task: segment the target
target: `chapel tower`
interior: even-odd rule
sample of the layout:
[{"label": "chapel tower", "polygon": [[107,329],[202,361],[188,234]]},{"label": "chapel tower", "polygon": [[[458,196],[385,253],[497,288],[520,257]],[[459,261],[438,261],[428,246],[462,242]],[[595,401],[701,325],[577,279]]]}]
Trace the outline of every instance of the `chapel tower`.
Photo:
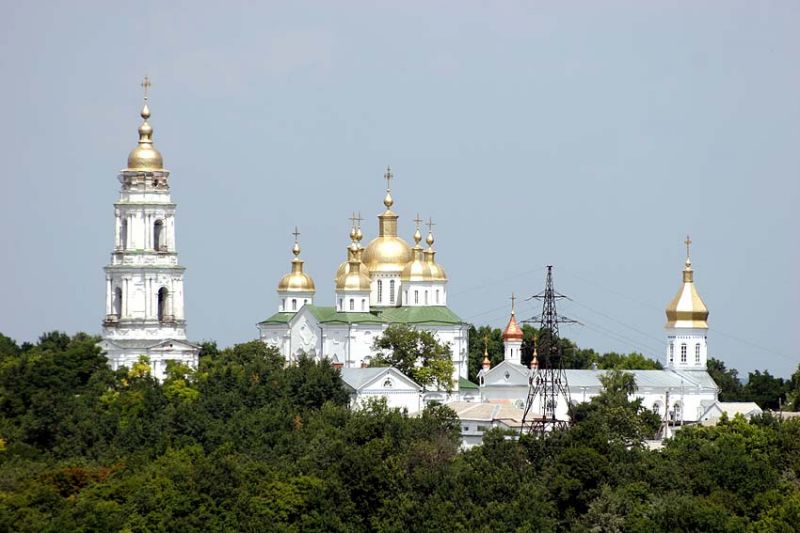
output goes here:
[{"label": "chapel tower", "polygon": [[300,257],[301,250],[298,239],[300,233],[295,226],[295,230],[292,234],[294,237],[294,244],[292,250],[294,257],[291,263],[291,270],[282,277],[279,282],[277,288],[277,293],[279,300],[279,312],[294,313],[298,311],[303,305],[312,305],[315,292],[315,285],[313,280],[309,274],[304,271],[304,262]]},{"label": "chapel tower", "polygon": [[512,294],[511,298],[512,302],[511,316],[507,325],[502,334],[504,346],[504,360],[516,364],[522,364],[522,345],[524,336],[523,332],[516,319],[515,312],[515,296]]},{"label": "chapel tower", "polygon": [[170,198],[169,171],[164,169],[162,156],[153,143],[153,130],[148,121],[150,117],[147,92],[150,82],[146,76],[142,84],[145,92],[138,144],[129,154],[126,168],[118,176],[121,186],[119,201],[114,204],[115,224],[115,241],[110,263],[104,268],[106,281],[106,309],[100,345],[106,352],[113,370],[123,366],[131,367],[142,355],[148,356],[153,374],[157,379],[164,379],[167,361],[172,360],[196,367],[200,348],[186,341],[183,282],[184,268],[178,264],[175,235],[175,205]]},{"label": "chapel tower", "polygon": [[666,368],[685,370],[706,370],[707,355],[708,310],[696,289],[693,278],[694,273],[690,256],[691,239],[687,236],[685,243],[687,254],[683,271],[683,282],[679,290],[666,309],[667,350],[666,357]]}]

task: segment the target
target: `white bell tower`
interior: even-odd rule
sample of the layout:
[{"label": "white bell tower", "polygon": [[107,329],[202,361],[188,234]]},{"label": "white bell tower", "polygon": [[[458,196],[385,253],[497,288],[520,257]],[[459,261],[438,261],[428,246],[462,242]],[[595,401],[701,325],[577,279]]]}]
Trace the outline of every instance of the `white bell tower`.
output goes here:
[{"label": "white bell tower", "polygon": [[666,326],[667,338],[666,367],[675,369],[688,370],[706,370],[706,364],[708,356],[707,339],[709,311],[698,293],[693,280],[693,271],[690,252],[691,239],[687,236],[685,243],[687,250],[687,255],[683,272],[683,282],[679,290],[666,309],[667,322]]},{"label": "white bell tower", "polygon": [[153,145],[147,94],[150,82],[146,76],[142,84],[145,92],[145,101],[141,114],[143,121],[139,129],[139,143],[129,154],[127,168],[121,171],[119,178],[121,185],[119,200],[114,204],[115,222],[115,242],[110,264],[104,268],[106,280],[106,307],[101,346],[105,351],[113,369],[123,366],[131,367],[143,354],[149,357],[153,375],[161,381],[165,376],[167,361],[173,360],[197,367],[199,347],[186,341],[183,296],[183,276],[185,268],[178,264],[175,236],[175,205],[171,200],[168,180],[169,172],[163,168],[163,160],[160,153]]}]

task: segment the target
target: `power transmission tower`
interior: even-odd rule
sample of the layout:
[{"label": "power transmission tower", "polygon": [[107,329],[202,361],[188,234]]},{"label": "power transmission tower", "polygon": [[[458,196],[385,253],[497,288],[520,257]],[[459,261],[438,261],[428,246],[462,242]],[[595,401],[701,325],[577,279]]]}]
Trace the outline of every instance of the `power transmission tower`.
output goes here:
[{"label": "power transmission tower", "polygon": [[566,372],[563,367],[563,356],[559,333],[559,324],[574,323],[578,322],[563,316],[559,316],[556,309],[556,300],[568,297],[555,291],[552,276],[552,265],[547,265],[546,283],[544,291],[529,298],[543,301],[542,314],[532,318],[530,322],[539,321],[538,367],[531,368],[529,379],[529,390],[523,416],[521,432],[544,436],[553,429],[566,427],[568,423],[567,417],[557,418],[557,408],[561,400],[568,409],[570,396]]}]

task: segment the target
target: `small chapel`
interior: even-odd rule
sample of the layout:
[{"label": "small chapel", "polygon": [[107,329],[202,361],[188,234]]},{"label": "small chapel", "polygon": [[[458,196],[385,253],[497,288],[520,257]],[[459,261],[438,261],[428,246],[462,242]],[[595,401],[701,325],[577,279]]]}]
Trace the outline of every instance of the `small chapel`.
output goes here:
[{"label": "small chapel", "polygon": [[467,385],[468,325],[447,306],[447,273],[436,259],[432,220],[428,221],[427,248],[422,247],[421,219],[417,215],[412,247],[398,233],[398,216],[392,209],[394,202],[391,189],[392,170],[388,167],[384,176],[387,186],[383,202],[385,209],[378,216],[377,235],[364,247],[360,217],[353,217],[344,259],[334,275],[335,283],[332,292],[334,305],[319,305],[316,296],[316,286],[312,278],[305,270],[296,229],[290,270],[277,283],[277,312],[257,324],[261,340],[267,344],[278,348],[288,363],[305,354],[317,359],[326,358],[342,370],[369,366],[374,342],[390,324],[401,324],[433,332],[441,342],[450,345],[454,367],[453,380],[455,392],[462,385]]}]

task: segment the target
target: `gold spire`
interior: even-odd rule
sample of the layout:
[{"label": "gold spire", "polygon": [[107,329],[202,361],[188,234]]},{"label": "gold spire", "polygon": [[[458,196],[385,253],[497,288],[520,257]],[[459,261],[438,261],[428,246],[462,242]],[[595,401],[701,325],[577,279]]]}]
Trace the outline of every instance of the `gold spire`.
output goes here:
[{"label": "gold spire", "polygon": [[484,358],[482,362],[482,367],[487,370],[491,367],[491,360],[489,359],[488,352],[488,335],[484,335]]},{"label": "gold spire", "polygon": [[430,278],[431,281],[447,281],[447,276],[443,267],[435,261],[435,252],[432,247],[435,241],[432,231],[434,224],[430,216],[427,223],[428,229],[428,234],[426,240],[428,248],[424,253],[424,257],[431,271]]},{"label": "gold spire", "polygon": [[533,369],[537,369],[539,365],[537,354],[537,337],[538,336],[534,335],[533,342],[533,353],[532,358],[530,364],[530,368]]},{"label": "gold spire", "polygon": [[690,257],[690,247],[692,242],[688,234],[684,242],[687,250],[687,255],[684,268],[682,273],[683,283],[681,287],[666,309],[667,322],[666,327],[671,328],[697,328],[704,329],[709,327],[707,321],[709,313],[694,284],[692,263]]},{"label": "gold spire", "polygon": [[300,233],[296,227],[292,234],[294,237],[294,243],[292,248],[293,258],[291,271],[283,276],[279,282],[278,287],[278,291],[299,292],[315,292],[315,286],[313,280],[303,269],[304,262],[299,257],[301,250],[298,239]]},{"label": "gold spire", "polygon": [[370,274],[376,272],[399,273],[412,258],[411,250],[408,244],[397,235],[397,222],[398,216],[390,209],[393,203],[390,191],[390,186],[393,175],[391,168],[387,168],[384,178],[387,182],[387,192],[384,202],[386,210],[378,216],[379,222],[379,229],[378,236],[369,243],[363,255],[363,261],[368,267]]},{"label": "gold spire", "polygon": [[143,120],[143,122],[139,128],[139,141],[137,146],[129,154],[128,159],[127,170],[132,171],[152,171],[163,170],[163,159],[160,153],[153,145],[152,137],[154,132],[148,121],[151,115],[148,104],[148,89],[152,84],[146,75],[141,84],[144,91],[144,104],[140,114]]},{"label": "gold spire", "polygon": [[425,260],[422,248],[420,244],[422,237],[420,230],[420,224],[422,221],[417,213],[417,217],[414,220],[416,224],[416,230],[413,236],[416,245],[412,249],[412,259],[405,267],[402,272],[401,277],[401,281],[427,281],[431,279],[432,272],[429,263]]},{"label": "gold spire", "polygon": [[515,340],[513,341],[522,341],[524,336],[522,331],[515,317],[515,296],[512,292],[511,300],[512,302],[512,306],[510,319],[505,329],[502,334],[503,341]]},{"label": "gold spire", "polygon": [[370,279],[366,268],[361,261],[361,256],[362,250],[358,243],[361,237],[355,225],[359,218],[354,213],[350,219],[352,224],[350,234],[351,242],[347,249],[347,260],[341,264],[337,270],[335,281],[336,290],[349,290],[362,292],[370,290]]}]

